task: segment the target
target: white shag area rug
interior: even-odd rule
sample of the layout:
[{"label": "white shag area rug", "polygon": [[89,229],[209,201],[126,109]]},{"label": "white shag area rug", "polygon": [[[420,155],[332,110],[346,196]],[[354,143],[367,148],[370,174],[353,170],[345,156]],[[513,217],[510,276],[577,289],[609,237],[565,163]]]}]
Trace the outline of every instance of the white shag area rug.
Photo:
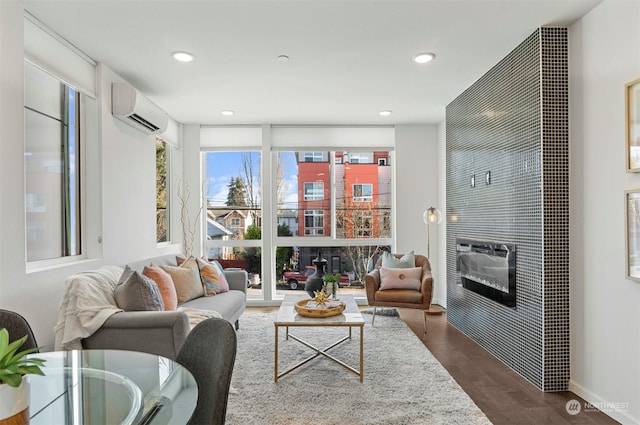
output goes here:
[{"label": "white shag area rug", "polygon": [[[274,382],[274,314],[246,314],[241,317],[238,333],[238,351],[231,385],[234,390],[228,398],[227,425],[265,424],[292,425],[362,425],[386,424],[400,425],[441,424],[480,425],[491,424],[487,418],[399,317],[376,316],[375,327],[370,327],[371,315],[364,315],[364,382],[360,382],[358,376],[322,355]],[[323,349],[348,333],[348,328],[290,328],[290,332]],[[280,328],[279,372],[315,353],[293,339],[284,340],[284,328]],[[353,338],[328,351],[354,368],[359,369],[359,331],[354,327]]]}]

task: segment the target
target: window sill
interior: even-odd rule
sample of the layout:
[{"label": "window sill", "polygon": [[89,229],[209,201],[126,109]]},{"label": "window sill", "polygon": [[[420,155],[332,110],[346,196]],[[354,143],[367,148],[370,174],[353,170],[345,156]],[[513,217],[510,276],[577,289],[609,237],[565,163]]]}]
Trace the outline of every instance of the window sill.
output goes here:
[{"label": "window sill", "polygon": [[79,265],[83,265],[89,268],[97,267],[101,264],[101,259],[97,258],[90,258],[92,259],[82,258],[71,257],[67,258],[63,258],[26,263],[26,274],[31,274],[48,271],[70,267],[75,267]]}]

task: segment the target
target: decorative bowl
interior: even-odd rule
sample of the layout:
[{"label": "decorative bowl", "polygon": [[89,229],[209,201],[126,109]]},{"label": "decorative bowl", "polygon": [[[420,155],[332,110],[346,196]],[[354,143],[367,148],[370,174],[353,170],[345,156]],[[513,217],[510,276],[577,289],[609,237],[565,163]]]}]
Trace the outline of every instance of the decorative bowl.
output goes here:
[{"label": "decorative bowl", "polygon": [[[306,305],[311,301],[316,301],[313,299],[309,298],[298,301],[294,306],[297,313],[305,317],[320,318],[335,316],[342,313],[346,307],[345,303],[341,301],[338,301],[340,304],[334,307],[320,308],[307,308]],[[335,303],[335,300],[331,301]]]}]

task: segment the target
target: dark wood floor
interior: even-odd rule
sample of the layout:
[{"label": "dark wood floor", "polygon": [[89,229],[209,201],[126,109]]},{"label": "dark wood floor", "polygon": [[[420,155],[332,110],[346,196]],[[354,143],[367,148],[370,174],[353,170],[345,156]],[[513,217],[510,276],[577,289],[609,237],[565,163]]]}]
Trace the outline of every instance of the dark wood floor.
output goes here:
[{"label": "dark wood floor", "polygon": [[582,410],[576,415],[569,415],[566,410],[567,401],[578,400],[584,408],[584,400],[571,392],[543,392],[516,373],[461,332],[447,322],[446,313],[439,316],[427,316],[428,335],[424,335],[423,312],[416,310],[403,309],[399,312],[401,317],[484,413],[494,425],[538,425],[547,424],[554,425],[577,424],[619,424],[614,420],[600,412]]},{"label": "dark wood floor", "polygon": [[[516,373],[461,332],[447,322],[446,313],[439,316],[427,316],[428,335],[424,335],[423,313],[417,310],[403,309],[399,311],[401,317],[490,420],[495,425],[567,425],[572,424],[597,425],[613,425],[619,423],[605,414],[598,412],[581,410],[577,415],[569,415],[566,410],[567,401],[578,400],[583,408],[585,401],[571,392],[543,392]],[[263,313],[276,313],[278,307],[249,307],[246,312]]]}]

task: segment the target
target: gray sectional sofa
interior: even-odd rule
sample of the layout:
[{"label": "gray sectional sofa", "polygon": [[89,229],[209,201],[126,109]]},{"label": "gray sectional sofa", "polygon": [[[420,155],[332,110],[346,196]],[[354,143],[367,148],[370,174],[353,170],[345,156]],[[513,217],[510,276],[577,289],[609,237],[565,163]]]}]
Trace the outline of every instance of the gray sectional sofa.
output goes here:
[{"label": "gray sectional sofa", "polygon": [[[190,329],[189,318],[184,311],[176,310],[174,311],[147,311],[119,312],[111,315],[97,331],[82,340],[82,348],[87,349],[116,349],[140,351],[156,354],[175,360]],[[178,306],[185,308],[212,310],[219,313],[223,318],[239,328],[239,318],[244,312],[246,300],[247,274],[245,270],[224,271],[226,278],[229,284],[230,291],[211,296],[205,296],[188,301]],[[141,272],[148,264],[176,266],[176,255],[165,255],[127,264],[133,269]]]}]

